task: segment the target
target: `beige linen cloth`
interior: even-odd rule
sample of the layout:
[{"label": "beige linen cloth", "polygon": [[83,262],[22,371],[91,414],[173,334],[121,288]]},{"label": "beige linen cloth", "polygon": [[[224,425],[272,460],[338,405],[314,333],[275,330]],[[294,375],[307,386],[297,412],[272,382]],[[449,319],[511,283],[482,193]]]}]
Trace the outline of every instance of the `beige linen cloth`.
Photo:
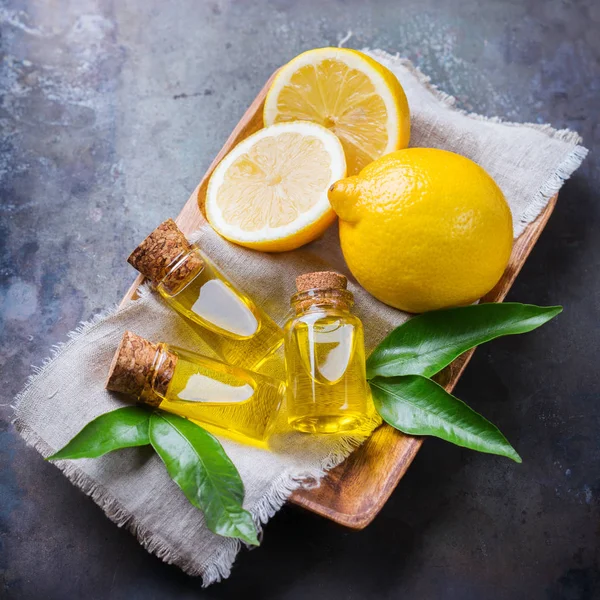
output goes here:
[{"label": "beige linen cloth", "polygon": [[[546,125],[516,124],[465,113],[453,107],[454,99],[436,90],[409,61],[375,50],[371,54],[395,72],[407,94],[412,116],[411,146],[444,148],[467,156],[486,168],[502,189],[513,211],[515,238],[532,221],[587,155],[577,134],[567,130],[557,131]],[[123,405],[122,401],[103,389],[103,385],[112,356],[125,328],[154,341],[164,341],[210,354],[182,319],[146,289],[140,299],[119,310],[114,309],[80,326],[43,366],[37,368],[17,400],[15,424],[19,433],[45,457],[58,450],[91,419]],[[205,586],[228,576],[241,543],[214,535],[205,526],[201,512],[193,507],[169,478],[159,458],[148,448],[134,448],[114,452],[101,458],[55,463],[72,482],[98,503],[112,521],[131,530],[147,550],[192,575],[201,575]],[[291,433],[270,452],[222,439],[223,445],[242,476],[246,489],[245,505],[261,528],[298,486],[316,485],[328,469],[340,462],[363,440],[348,438],[321,438]],[[197,234],[206,253],[243,289],[281,324],[285,320],[296,274],[313,270],[334,269],[348,274],[338,244],[337,228],[335,224],[322,238],[297,251],[280,254],[262,254],[231,245],[206,226]],[[355,284],[349,284],[356,298],[356,310],[366,325],[367,351],[373,348],[384,335],[407,318],[404,314],[380,303]]]}]

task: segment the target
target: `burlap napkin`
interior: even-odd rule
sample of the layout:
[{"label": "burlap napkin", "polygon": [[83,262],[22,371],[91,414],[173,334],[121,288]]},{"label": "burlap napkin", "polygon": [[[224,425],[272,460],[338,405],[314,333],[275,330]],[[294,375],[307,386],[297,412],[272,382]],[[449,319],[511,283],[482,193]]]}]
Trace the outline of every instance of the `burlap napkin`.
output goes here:
[{"label": "burlap napkin", "polygon": [[[520,125],[463,113],[453,107],[453,99],[430,86],[427,79],[407,61],[376,50],[371,54],[395,72],[407,93],[412,115],[412,146],[438,147],[461,153],[482,165],[499,183],[512,209],[516,236],[533,220],[585,157],[587,152],[576,133],[567,130],[557,131],[546,125]],[[141,298],[120,310],[113,310],[81,326],[32,377],[18,399],[15,424],[24,439],[45,456],[60,448],[92,418],[123,405],[102,387],[113,353],[125,328],[152,340],[162,340],[210,354],[182,320],[146,289]],[[147,448],[121,450],[100,458],[56,463],[66,476],[99,504],[110,519],[134,532],[143,546],[169,563],[175,563],[191,575],[201,575],[206,585],[228,576],[240,545],[237,541],[216,536],[206,529],[201,512],[191,506],[168,476],[160,460]],[[320,439],[293,433],[277,443],[271,452],[221,440],[242,475],[246,491],[245,505],[261,526],[282,506],[293,490],[302,485],[315,485],[328,469],[342,461],[361,440],[349,438]],[[206,226],[198,234],[207,254],[280,323],[285,319],[296,275],[309,270],[334,269],[347,273],[338,243],[335,225],[321,239],[295,252],[271,255],[248,251],[227,243]],[[404,320],[407,316],[378,302],[354,284],[350,286],[356,297],[356,307],[366,326],[367,347],[372,348],[389,330]]]}]

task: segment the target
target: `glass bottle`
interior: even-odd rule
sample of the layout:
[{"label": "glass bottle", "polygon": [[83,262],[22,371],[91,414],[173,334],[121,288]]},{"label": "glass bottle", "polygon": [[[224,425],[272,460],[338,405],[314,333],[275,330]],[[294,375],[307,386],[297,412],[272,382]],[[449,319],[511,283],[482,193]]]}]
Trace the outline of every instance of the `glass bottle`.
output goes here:
[{"label": "glass bottle", "polygon": [[287,378],[288,420],[291,427],[300,431],[315,433],[362,432],[365,428],[369,428],[374,411],[366,374],[363,327],[360,319],[350,312],[353,302],[353,294],[346,289],[347,281],[344,276],[334,272],[319,272],[302,275],[296,281],[298,293],[292,296],[291,303],[294,313],[284,327],[284,343]]},{"label": "glass bottle", "polygon": [[231,284],[217,269],[195,244],[190,244],[173,220],[169,219],[156,228],[129,256],[128,262],[152,282],[156,289],[168,304],[189,321],[202,339],[227,363],[251,369],[258,368],[283,342],[283,331],[268,315],[254,304],[250,298]]},{"label": "glass bottle", "polygon": [[162,343],[153,343],[127,330],[114,356],[106,384],[106,389],[127,394],[141,402],[213,427],[236,438],[245,438],[256,441],[265,441],[270,421],[277,411],[285,395],[285,384],[278,380],[237,367],[231,366],[198,354]]}]

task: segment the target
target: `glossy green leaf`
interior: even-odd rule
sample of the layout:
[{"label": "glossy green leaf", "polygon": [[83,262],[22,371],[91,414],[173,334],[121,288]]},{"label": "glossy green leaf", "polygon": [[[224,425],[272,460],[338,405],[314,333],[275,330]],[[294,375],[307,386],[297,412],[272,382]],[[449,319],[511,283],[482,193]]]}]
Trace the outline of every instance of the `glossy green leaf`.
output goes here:
[{"label": "glossy green leaf", "polygon": [[378,376],[390,377],[409,374],[431,376],[440,371],[465,351],[498,337],[528,332],[544,324],[562,311],[561,306],[545,307],[515,303],[486,303],[430,312],[414,317],[394,330],[380,343],[367,360],[367,377],[371,379]]},{"label": "glossy green leaf", "polygon": [[520,463],[521,458],[499,430],[491,423],[460,400],[451,395],[435,382],[425,377],[417,375],[408,375],[390,378],[376,378],[370,382],[375,405],[382,418],[390,425],[407,434],[435,436],[460,446],[486,453],[501,455]]},{"label": "glossy green leaf", "polygon": [[137,406],[127,406],[101,415],[89,423],[64,447],[47,460],[89,458],[96,458],[114,450],[129,447],[142,446],[150,444],[148,433],[150,416],[149,411]]},{"label": "glossy green leaf", "polygon": [[238,538],[250,544],[259,545],[256,529],[251,514],[242,508],[244,496],[244,486],[238,471],[225,452],[219,441],[207,431],[184,418],[160,411],[152,414],[150,422],[150,438],[152,445],[165,464],[169,474],[192,504],[203,511],[208,528],[215,533],[222,536]]}]

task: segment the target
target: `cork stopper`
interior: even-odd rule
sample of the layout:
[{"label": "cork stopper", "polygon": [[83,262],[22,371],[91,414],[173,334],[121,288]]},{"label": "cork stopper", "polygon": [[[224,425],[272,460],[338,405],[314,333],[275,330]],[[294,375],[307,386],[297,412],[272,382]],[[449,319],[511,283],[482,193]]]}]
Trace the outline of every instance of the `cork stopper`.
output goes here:
[{"label": "cork stopper", "polygon": [[[127,259],[132,266],[155,284],[159,283],[168,276],[170,288],[176,288],[182,283],[186,282],[202,268],[203,262],[198,252],[191,252],[194,248],[187,240],[185,236],[172,219],[168,219],[156,228],[151,234],[146,237]],[[173,268],[177,263],[177,269]]]},{"label": "cork stopper", "polygon": [[[127,330],[123,336],[113,358],[105,386],[106,389],[130,395],[141,401],[155,406],[159,405],[162,400],[161,396],[165,395],[173,374],[177,360],[177,355],[161,348],[162,344],[155,344]],[[162,360],[158,360],[158,353],[162,350]],[[151,389],[154,393],[147,393]]]},{"label": "cork stopper", "polygon": [[320,289],[324,290],[329,289],[334,289],[345,290],[347,287],[347,278],[339,273],[332,271],[323,271],[321,272],[314,272],[301,275],[296,278],[296,285],[298,292],[302,292],[313,289]]}]

